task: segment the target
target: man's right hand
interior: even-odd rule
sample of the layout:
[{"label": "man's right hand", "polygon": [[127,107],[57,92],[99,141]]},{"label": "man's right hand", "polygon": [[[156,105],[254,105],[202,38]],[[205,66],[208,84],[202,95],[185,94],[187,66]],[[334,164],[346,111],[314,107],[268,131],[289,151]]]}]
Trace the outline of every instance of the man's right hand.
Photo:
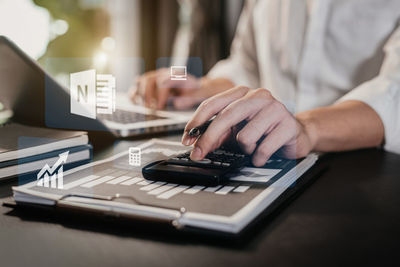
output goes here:
[{"label": "man's right hand", "polygon": [[[190,156],[192,160],[202,160],[208,153],[213,151],[230,139],[235,140],[245,154],[252,155],[252,163],[258,167],[263,166],[274,153],[280,149],[280,154],[285,157],[290,158],[299,158],[304,157],[314,148],[316,141],[315,135],[303,122],[292,115],[283,104],[276,100],[268,90],[261,88],[254,90],[242,86],[238,86],[208,99],[201,104],[196,111],[191,120],[187,123],[182,140],[183,144],[188,146],[194,144],[194,148]],[[215,117],[205,132],[197,139],[189,135],[189,130],[208,121],[215,116]],[[242,122],[246,124],[236,133],[234,128]]]}]

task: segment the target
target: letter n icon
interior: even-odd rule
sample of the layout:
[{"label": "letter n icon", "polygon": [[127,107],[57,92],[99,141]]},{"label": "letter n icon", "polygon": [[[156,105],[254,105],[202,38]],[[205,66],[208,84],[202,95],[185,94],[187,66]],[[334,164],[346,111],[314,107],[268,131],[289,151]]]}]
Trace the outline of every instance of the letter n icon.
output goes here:
[{"label": "letter n icon", "polygon": [[93,68],[93,70],[89,70],[70,74],[70,111],[73,114],[84,116],[89,118],[96,119],[96,72]]},{"label": "letter n icon", "polygon": [[84,102],[87,103],[88,101],[88,85],[84,85],[84,90],[83,90],[81,85],[77,85],[77,91],[78,89],[77,95],[78,93],[77,100],[79,102],[81,102],[80,99],[82,97],[84,98]]}]

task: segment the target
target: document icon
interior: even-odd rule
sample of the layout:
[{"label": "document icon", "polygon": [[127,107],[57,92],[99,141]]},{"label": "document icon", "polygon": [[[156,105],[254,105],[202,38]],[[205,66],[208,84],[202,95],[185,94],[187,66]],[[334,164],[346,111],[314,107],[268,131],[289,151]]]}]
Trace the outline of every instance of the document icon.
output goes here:
[{"label": "document icon", "polygon": [[49,187],[54,188],[63,189],[63,165],[66,161],[69,153],[69,151],[59,154],[59,157],[56,163],[51,167],[47,164],[45,165],[37,175],[37,186]]},{"label": "document icon", "polygon": [[90,118],[96,119],[96,114],[112,114],[115,110],[115,97],[116,95],[115,90],[116,82],[115,77],[109,74],[96,74],[96,71],[94,69],[70,74],[70,95],[71,99],[70,103],[71,107],[70,109],[71,113]]}]

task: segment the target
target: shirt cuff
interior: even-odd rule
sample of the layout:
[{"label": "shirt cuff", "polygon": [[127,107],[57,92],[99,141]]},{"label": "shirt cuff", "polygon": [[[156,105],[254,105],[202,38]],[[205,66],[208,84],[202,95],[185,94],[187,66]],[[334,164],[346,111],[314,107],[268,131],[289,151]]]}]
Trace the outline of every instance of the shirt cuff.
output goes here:
[{"label": "shirt cuff", "polygon": [[363,102],[369,105],[380,117],[384,125],[385,137],[385,142],[384,149],[396,153],[400,153],[400,86],[399,84],[388,79],[383,79],[378,77],[362,84],[338,100],[337,103],[343,102],[349,100],[355,100]]}]

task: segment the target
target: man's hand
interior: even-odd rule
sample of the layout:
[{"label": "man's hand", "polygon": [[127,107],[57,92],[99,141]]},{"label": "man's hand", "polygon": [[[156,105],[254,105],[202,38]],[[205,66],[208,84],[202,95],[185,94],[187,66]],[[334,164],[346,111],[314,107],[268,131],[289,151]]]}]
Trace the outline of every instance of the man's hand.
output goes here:
[{"label": "man's hand", "polygon": [[205,98],[201,93],[199,89],[201,84],[201,80],[189,74],[187,76],[187,80],[171,80],[169,69],[164,68],[154,71],[148,72],[141,76],[136,80],[136,84],[131,91],[131,98],[135,103],[143,102],[147,107],[161,109],[165,107],[170,97],[174,97],[173,104],[176,109],[185,109],[190,108],[204,100]]},{"label": "man's hand", "polygon": [[175,81],[170,79],[170,69],[159,69],[159,70],[146,73],[138,78],[131,91],[131,100],[137,103],[144,103],[147,107],[159,109],[163,109],[166,105],[169,99],[171,99],[173,104],[176,109],[187,109],[192,108],[200,103],[209,97],[233,87],[233,83],[229,80],[224,78],[211,79],[207,77],[197,78],[189,74],[187,76],[187,80],[183,81]]},{"label": "man's hand", "polygon": [[[286,109],[284,105],[275,99],[268,90],[264,89],[251,90],[246,87],[236,87],[208,99],[203,102],[196,111],[193,117],[186,126],[182,140],[183,145],[190,145],[194,143],[194,148],[191,154],[191,160],[201,160],[210,152],[218,148],[231,136],[233,127],[243,121],[247,121],[247,124],[236,134],[235,139],[244,152],[248,154],[253,154],[252,161],[255,166],[263,166],[271,156],[275,152],[279,149],[283,156],[290,158],[297,158],[306,156],[313,148],[315,142],[306,127],[300,122]],[[197,140],[187,135],[191,128],[198,126],[211,119],[215,115],[217,115],[208,128]]]}]

